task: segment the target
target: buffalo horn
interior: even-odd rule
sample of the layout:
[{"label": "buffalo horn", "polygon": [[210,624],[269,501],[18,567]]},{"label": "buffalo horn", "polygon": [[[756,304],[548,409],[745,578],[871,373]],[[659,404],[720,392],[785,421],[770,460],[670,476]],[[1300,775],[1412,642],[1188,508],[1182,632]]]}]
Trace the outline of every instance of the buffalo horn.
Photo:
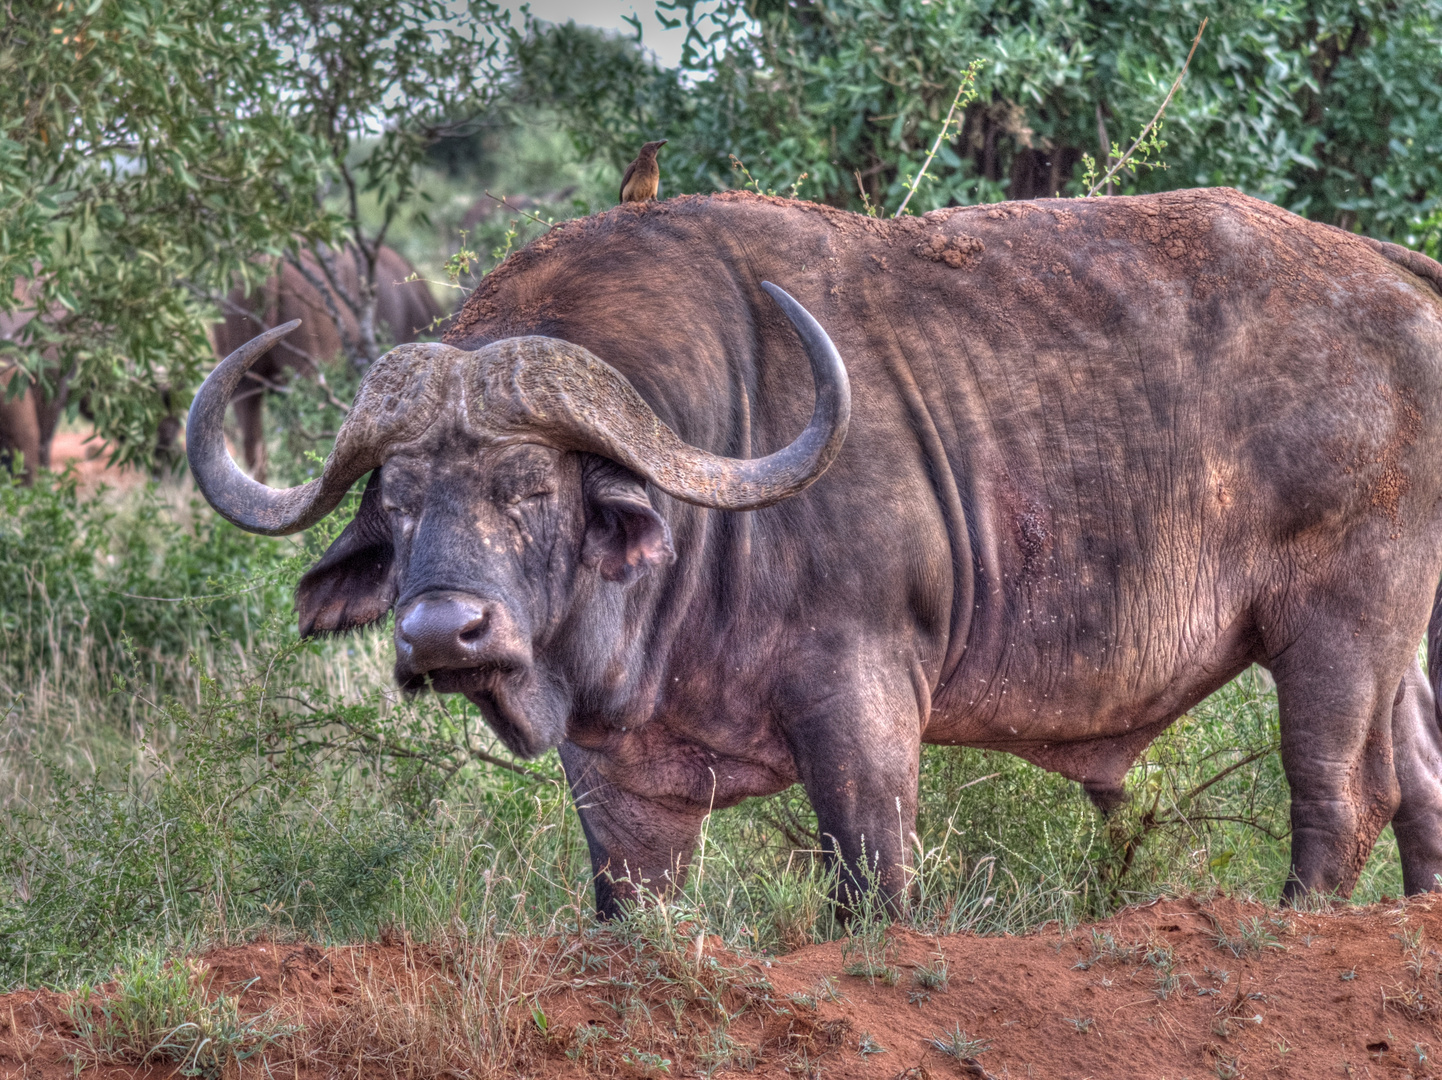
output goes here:
[{"label": "buffalo horn", "polygon": [[790,445],[763,458],[744,460],[718,456],[685,444],[664,424],[620,373],[581,347],[553,337],[504,338],[471,354],[440,344],[401,345],[371,365],[320,477],[297,487],[278,491],[251,479],[232,460],[223,440],[222,421],[227,403],[247,369],[275,343],[300,324],[296,321],[267,331],[227,356],[207,377],[190,409],[187,438],[189,463],[202,494],[221,515],[243,529],[273,536],[304,530],[335,508],[358,477],[383,464],[391,449],[418,440],[443,413],[463,413],[467,427],[489,441],[538,443],[599,454],[621,463],[677,499],[712,508],[742,510],[765,507],[800,492],[822,474],[840,450],[849,423],[850,391],[845,367],[825,331],[797,301],[769,282],[761,285],[785,312],[805,346],[817,392],[811,422]]},{"label": "buffalo horn", "polygon": [[236,387],[251,365],[277,342],[300,325],[298,319],[264,332],[227,356],[207,377],[192,403],[187,422],[187,455],[191,471],[202,494],[223,517],[247,531],[269,535],[284,535],[308,528],[336,507],[357,478],[384,461],[380,454],[355,447],[355,440],[339,440],[320,477],[294,488],[277,491],[250,478],[238,467],[226,449],[222,427],[225,410]]},{"label": "buffalo horn", "polygon": [[[683,443],[618,372],[581,347],[554,338],[536,337],[508,339],[492,345],[502,362],[482,365],[475,372],[486,385],[477,387],[489,401],[509,397],[512,407],[504,425],[514,437],[534,437],[562,448],[590,451],[620,462],[672,496],[697,505],[728,510],[746,510],[769,506],[801,491],[822,474],[838,454],[848,429],[850,403],[849,380],[840,356],[824,330],[799,302],[773,283],[761,284],[787,315],[806,349],[817,395],[810,423],[790,445],[765,457],[746,460],[718,456]],[[488,419],[493,426],[499,418],[492,412]]]}]

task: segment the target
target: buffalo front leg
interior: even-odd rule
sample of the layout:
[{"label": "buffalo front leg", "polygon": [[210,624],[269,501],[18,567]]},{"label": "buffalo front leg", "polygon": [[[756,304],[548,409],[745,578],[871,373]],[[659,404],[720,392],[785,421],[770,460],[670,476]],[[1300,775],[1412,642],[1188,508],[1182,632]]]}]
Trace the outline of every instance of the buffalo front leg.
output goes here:
[{"label": "buffalo front leg", "polygon": [[1281,727],[1281,757],[1291,792],[1292,849],[1290,874],[1283,892],[1284,900],[1293,901],[1310,891],[1349,897],[1379,833],[1397,812],[1401,798],[1393,757],[1393,706],[1404,663],[1382,665],[1363,648],[1349,649],[1351,632],[1325,639],[1296,642],[1271,667],[1277,682]]},{"label": "buffalo front leg", "polygon": [[1392,821],[1401,859],[1405,893],[1412,894],[1442,890],[1442,738],[1433,693],[1419,664],[1414,660],[1401,684],[1394,702],[1392,717],[1393,755],[1401,802]]},{"label": "buffalo front leg", "polygon": [[648,799],[620,787],[600,773],[596,755],[571,743],[562,743],[559,751],[590,853],[595,882],[597,914],[603,919],[624,915],[624,905],[634,901],[642,889],[663,896],[682,885],[709,806],[670,799]]},{"label": "buffalo front leg", "polygon": [[243,457],[254,478],[260,482],[265,482],[267,470],[266,449],[264,438],[264,387],[254,380],[247,378],[242,380],[232,401],[232,405],[241,435]]},{"label": "buffalo front leg", "polygon": [[801,710],[786,728],[796,767],[818,819],[818,829],[829,867],[837,873],[837,901],[845,910],[856,911],[872,896],[896,911],[909,889],[910,850],[915,833],[921,721],[918,694],[908,673],[871,668],[847,694],[828,697]]}]

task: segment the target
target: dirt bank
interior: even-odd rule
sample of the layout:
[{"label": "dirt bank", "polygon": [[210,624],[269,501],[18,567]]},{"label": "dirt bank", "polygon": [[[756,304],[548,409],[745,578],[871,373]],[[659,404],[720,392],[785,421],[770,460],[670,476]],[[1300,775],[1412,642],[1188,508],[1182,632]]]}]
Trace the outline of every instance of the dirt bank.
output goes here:
[{"label": "dirt bank", "polygon": [[[1055,1080],[1209,1077],[1429,1077],[1442,1040],[1442,904],[1425,901],[1319,914],[1280,912],[1253,903],[1161,901],[1065,934],[1053,928],[1021,938],[931,937],[900,929],[874,941],[815,945],[771,961],[736,958],[703,941],[700,961],[683,927],[667,949],[600,930],[537,942],[415,944],[400,940],[334,949],[266,942],[220,948],[186,962],[211,993],[238,994],[242,1017],[262,1015],[277,1033],[273,1043],[238,1068],[245,1076],[652,1076],[739,1075],[887,1080],[985,1076]],[[0,996],[0,1074],[54,1080],[73,1075],[73,1060],[89,1061],[64,997],[44,990]],[[175,1065],[144,1067],[118,1058],[87,1076],[168,1076]]]},{"label": "dirt bank", "polygon": [[57,473],[72,465],[82,489],[89,492],[101,484],[124,490],[142,483],[145,478],[144,474],[132,468],[119,468],[108,465],[111,447],[89,431],[58,431],[53,441],[51,451],[51,469]]}]

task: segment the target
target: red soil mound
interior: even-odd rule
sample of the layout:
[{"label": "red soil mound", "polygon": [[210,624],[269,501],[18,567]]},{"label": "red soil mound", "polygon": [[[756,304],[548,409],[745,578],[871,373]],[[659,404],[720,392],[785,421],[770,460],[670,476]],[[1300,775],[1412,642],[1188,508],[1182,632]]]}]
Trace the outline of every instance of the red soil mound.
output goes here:
[{"label": "red soil mound", "polygon": [[[677,933],[671,952],[602,931],[490,948],[452,942],[443,947],[394,942],[327,949],[263,942],[214,950],[192,966],[212,991],[240,995],[241,1011],[291,1026],[263,1053],[225,1071],[250,1076],[679,1076],[749,1072],[763,1078],[810,1076],[920,1080],[958,1076],[1012,1078],[1429,1077],[1442,1046],[1442,938],[1442,905],[1429,901],[1307,915],[1223,900],[1214,902],[1163,901],[1066,934],[1054,929],[1019,938],[933,937],[895,930],[866,949],[858,942],[811,946],[774,961],[737,959],[704,942]],[[0,997],[0,1075],[59,1080],[86,1059],[61,994],[25,990]],[[169,1076],[175,1066],[120,1061],[85,1073],[110,1077]],[[958,1057],[936,1047],[963,1038]]]}]

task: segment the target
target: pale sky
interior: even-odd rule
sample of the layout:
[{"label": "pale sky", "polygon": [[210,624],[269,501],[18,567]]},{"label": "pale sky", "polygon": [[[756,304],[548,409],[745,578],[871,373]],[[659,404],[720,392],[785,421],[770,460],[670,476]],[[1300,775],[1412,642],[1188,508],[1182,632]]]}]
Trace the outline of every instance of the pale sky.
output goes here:
[{"label": "pale sky", "polygon": [[[668,30],[662,27],[655,14],[654,0],[531,0],[530,7],[533,16],[550,22],[563,23],[570,21],[631,34],[631,26],[622,20],[625,15],[639,16],[643,30],[642,45],[654,52],[663,65],[673,67],[679,62],[685,37],[685,29]],[[514,26],[521,24],[520,3],[510,4]]]}]

